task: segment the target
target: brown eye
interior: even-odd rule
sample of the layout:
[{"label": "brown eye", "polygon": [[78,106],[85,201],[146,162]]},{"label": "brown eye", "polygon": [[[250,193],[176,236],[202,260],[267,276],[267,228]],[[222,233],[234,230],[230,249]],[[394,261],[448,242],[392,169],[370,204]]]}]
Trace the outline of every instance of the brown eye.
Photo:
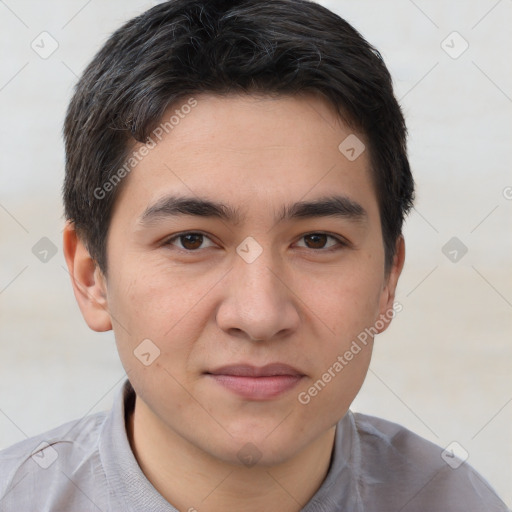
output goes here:
[{"label": "brown eye", "polygon": [[311,234],[313,235],[308,235],[304,237],[306,241],[310,241],[308,247],[311,248],[316,249],[320,249],[324,247],[327,242],[327,235],[321,234]]},{"label": "brown eye", "polygon": [[[301,242],[303,239],[305,244],[300,247],[305,247],[309,249],[318,250],[324,250],[324,252],[341,248],[346,245],[342,240],[335,237],[331,235],[324,233],[313,233],[305,235],[301,238]],[[332,242],[329,241],[330,238]]]},{"label": "brown eye", "polygon": [[[178,249],[191,252],[200,249],[209,247],[214,245],[207,236],[200,233],[189,232],[176,235],[166,241],[163,245],[170,246],[174,246]],[[204,246],[205,242],[211,244]]]},{"label": "brown eye", "polygon": [[203,242],[203,235],[199,234],[187,234],[185,235],[181,235],[179,238],[181,242],[183,247],[188,250],[194,250],[199,248]]}]

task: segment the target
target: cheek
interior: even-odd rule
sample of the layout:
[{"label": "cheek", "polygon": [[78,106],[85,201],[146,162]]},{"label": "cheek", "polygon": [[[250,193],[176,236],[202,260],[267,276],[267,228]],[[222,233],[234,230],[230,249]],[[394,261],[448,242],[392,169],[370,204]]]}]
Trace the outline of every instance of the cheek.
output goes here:
[{"label": "cheek", "polygon": [[360,332],[374,323],[378,316],[382,289],[382,276],[369,266],[361,265],[348,265],[343,267],[333,268],[327,274],[302,282],[298,294],[312,315],[317,318],[316,322],[320,321],[327,327],[331,334],[331,343],[340,345],[356,336]]},{"label": "cheek", "polygon": [[313,348],[307,341],[302,349],[310,355],[313,371],[304,391],[307,395],[305,400],[315,401],[320,407],[328,407],[337,412],[332,417],[336,418],[338,413],[348,407],[359,390],[364,380],[370,362],[373,344],[374,325],[379,316],[379,306],[382,286],[381,275],[369,266],[363,265],[353,265],[345,270],[340,269],[332,272],[328,280],[323,280],[322,286],[317,287],[307,286],[301,288],[312,322],[318,326],[318,330],[313,337],[317,339]]},{"label": "cheek", "polygon": [[156,336],[160,336],[167,331],[190,311],[192,311],[204,293],[204,289],[209,286],[209,279],[196,278],[191,280],[185,272],[177,270],[171,266],[160,257],[160,261],[154,262],[149,258],[141,259],[134,258],[126,261],[120,266],[114,280],[117,284],[109,303],[114,305],[116,313],[124,318],[126,322],[132,325],[134,329],[148,329]]},{"label": "cheek", "polygon": [[332,356],[328,363],[302,387],[298,396],[298,402],[308,408],[308,414],[315,416],[317,414],[325,418],[325,424],[331,425],[344,415],[361,388],[367,373],[372,353],[373,344],[370,340],[367,344],[357,343]]},{"label": "cheek", "polygon": [[[198,279],[192,282],[180,273],[148,264],[143,265],[135,261],[126,261],[124,265],[119,265],[116,270],[116,275],[112,277],[112,282],[117,284],[109,290],[109,307],[113,322],[116,340],[121,357],[128,367],[133,364],[133,352],[143,340],[150,339],[160,351],[159,361],[167,359],[166,355],[172,350],[173,357],[170,363],[181,360],[189,353],[192,344],[199,334],[203,322],[204,308],[202,308],[201,299],[212,285],[212,279]],[[172,366],[178,366],[175,362]]]}]

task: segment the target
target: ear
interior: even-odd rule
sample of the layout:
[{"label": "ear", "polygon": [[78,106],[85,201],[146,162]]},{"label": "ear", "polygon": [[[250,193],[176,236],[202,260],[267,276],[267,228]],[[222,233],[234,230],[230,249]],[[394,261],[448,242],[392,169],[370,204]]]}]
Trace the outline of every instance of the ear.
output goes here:
[{"label": "ear", "polygon": [[393,306],[397,284],[403,268],[405,260],[405,242],[403,236],[400,235],[396,243],[395,255],[393,261],[393,263],[388,273],[385,285],[381,293],[380,303],[379,307],[380,319],[386,319],[386,321],[380,322],[385,325],[377,331],[380,333],[386,330],[390,323],[394,315],[390,317],[390,311],[395,311]]},{"label": "ear", "polygon": [[112,326],[107,300],[107,293],[106,280],[97,264],[90,255],[87,249],[79,237],[72,222],[67,221],[63,232],[63,248],[65,258],[72,283],[74,294],[85,321],[92,330],[100,332],[111,330]]}]

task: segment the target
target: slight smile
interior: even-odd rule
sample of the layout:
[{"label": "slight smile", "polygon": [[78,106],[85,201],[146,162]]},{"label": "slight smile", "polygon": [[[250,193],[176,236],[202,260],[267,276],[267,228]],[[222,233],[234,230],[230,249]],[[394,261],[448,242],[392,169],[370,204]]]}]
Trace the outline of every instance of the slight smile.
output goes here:
[{"label": "slight smile", "polygon": [[219,384],[236,394],[244,398],[251,400],[267,400],[275,398],[294,388],[305,375],[296,369],[288,365],[281,363],[273,363],[262,367],[257,367],[246,364],[239,364],[226,366],[207,372],[206,375],[213,379]]}]

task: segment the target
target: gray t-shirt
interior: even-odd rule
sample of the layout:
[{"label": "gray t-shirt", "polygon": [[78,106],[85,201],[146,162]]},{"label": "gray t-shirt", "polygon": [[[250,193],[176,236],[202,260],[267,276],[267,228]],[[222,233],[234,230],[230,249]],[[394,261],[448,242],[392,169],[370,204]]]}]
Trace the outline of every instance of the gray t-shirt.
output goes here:
[{"label": "gray t-shirt", "polygon": [[[136,394],[127,379],[116,397],[112,410],[87,416],[16,444],[0,452],[0,511],[4,512],[90,512],[176,512],[175,508],[161,496],[143,474],[131,450],[126,431],[125,413],[132,411]],[[384,420],[349,411],[338,423],[331,466],[322,485],[302,510],[306,512],[477,512],[508,511],[507,507],[497,496],[486,481],[467,464],[442,458],[442,449],[402,427]],[[200,512],[200,500],[195,508]]]}]

